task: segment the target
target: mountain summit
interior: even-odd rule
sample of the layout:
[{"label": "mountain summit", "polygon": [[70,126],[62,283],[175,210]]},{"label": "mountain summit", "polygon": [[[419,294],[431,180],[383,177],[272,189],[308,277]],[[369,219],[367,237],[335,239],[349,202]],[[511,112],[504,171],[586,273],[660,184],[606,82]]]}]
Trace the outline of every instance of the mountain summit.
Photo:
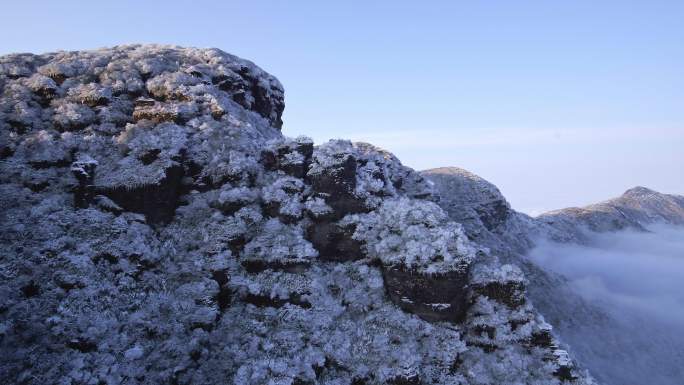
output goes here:
[{"label": "mountain summit", "polygon": [[644,187],[635,187],[628,190],[619,197],[595,204],[580,208],[569,208],[553,211],[540,215],[538,219],[551,225],[564,227],[566,232],[577,232],[578,228],[583,226],[593,231],[613,231],[628,228],[643,229],[644,225],[659,222],[677,225],[684,225],[684,196],[663,194]]},{"label": "mountain summit", "polygon": [[281,134],[284,90],[278,80],[252,63],[218,50],[149,45],[132,45],[89,51],[0,56],[0,242],[3,252],[0,289],[0,377],[7,383],[36,384],[315,384],[594,384],[592,377],[572,359],[530,298],[551,309],[537,293],[557,283],[518,257],[534,242],[529,234],[551,228],[552,214],[536,220],[514,212],[493,185],[463,170],[420,173],[402,165],[394,155],[368,144],[336,140],[317,146],[307,137],[288,138]]}]

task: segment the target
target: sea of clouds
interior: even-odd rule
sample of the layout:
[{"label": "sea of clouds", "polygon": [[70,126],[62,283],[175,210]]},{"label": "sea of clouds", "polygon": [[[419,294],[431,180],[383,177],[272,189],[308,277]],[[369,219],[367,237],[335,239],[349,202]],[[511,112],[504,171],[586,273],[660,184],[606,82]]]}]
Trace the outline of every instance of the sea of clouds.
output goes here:
[{"label": "sea of clouds", "polygon": [[602,383],[613,385],[649,384],[658,385],[684,385],[684,227],[655,225],[648,228],[648,232],[626,231],[612,233],[592,234],[585,245],[540,242],[528,257],[543,267],[567,277],[571,288],[588,301],[603,310],[609,317],[583,320],[584,326],[561,336]]}]

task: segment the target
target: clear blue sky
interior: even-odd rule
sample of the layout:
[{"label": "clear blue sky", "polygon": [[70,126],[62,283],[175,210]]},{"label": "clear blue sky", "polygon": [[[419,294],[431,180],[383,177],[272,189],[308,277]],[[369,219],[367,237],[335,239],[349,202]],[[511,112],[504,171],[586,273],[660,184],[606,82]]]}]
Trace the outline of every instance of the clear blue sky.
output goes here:
[{"label": "clear blue sky", "polygon": [[319,142],[335,137],[369,141],[396,153],[406,165],[419,169],[451,165],[466,168],[496,183],[516,208],[531,213],[610,198],[637,184],[666,192],[684,194],[684,1],[374,1],[200,1],[4,1],[0,18],[0,53],[82,49],[126,43],[160,43],[219,48],[251,60],[279,78],[286,89],[285,134],[307,134]]}]

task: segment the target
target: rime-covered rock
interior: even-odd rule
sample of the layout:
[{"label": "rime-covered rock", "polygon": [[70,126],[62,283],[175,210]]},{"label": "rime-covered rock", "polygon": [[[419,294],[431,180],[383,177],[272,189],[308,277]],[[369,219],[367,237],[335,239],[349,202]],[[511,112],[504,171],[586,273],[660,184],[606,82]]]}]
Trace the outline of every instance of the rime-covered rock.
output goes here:
[{"label": "rime-covered rock", "polygon": [[504,304],[512,308],[516,308],[525,304],[525,280],[522,271],[514,265],[504,265],[495,269],[486,265],[482,265],[473,271],[470,283],[471,290],[480,295]]},{"label": "rime-covered rock", "polygon": [[366,203],[364,198],[357,189],[357,161],[355,150],[350,142],[340,141],[332,141],[322,147],[314,154],[311,165],[308,170],[307,177],[310,181],[314,192],[323,196],[327,204],[332,207],[335,214],[339,218],[348,213],[353,213],[367,211]]},{"label": "rime-covered rock", "polygon": [[[0,267],[0,377],[7,383],[38,384],[217,384],[492,384],[559,384],[566,379],[580,385],[593,383],[589,376],[564,363],[553,337],[525,298],[523,281],[516,269],[502,266],[468,234],[469,225],[452,221],[437,204],[431,183],[387,152],[368,144],[337,140],[315,146],[309,137],[287,138],[280,134],[283,92],[280,82],[251,63],[215,49],[131,45],[90,51],[0,56],[0,243],[4,252]],[[484,206],[485,229],[507,227],[498,206]],[[491,342],[477,332],[496,332]]]},{"label": "rime-covered rock", "polygon": [[326,221],[321,222],[314,222],[308,230],[307,237],[320,253],[323,259],[335,261],[350,261],[360,259],[365,257],[366,253],[363,247],[363,243],[353,237],[357,227],[353,224],[343,224]]},{"label": "rime-covered rock", "polygon": [[505,223],[510,216],[512,211],[508,203],[496,186],[474,174],[456,167],[446,167],[428,170],[420,172],[425,176],[438,185],[441,189],[450,192],[443,197],[448,200],[442,204],[451,217],[466,225],[474,228],[480,224],[490,231]]},{"label": "rime-covered rock", "polygon": [[[548,379],[549,383],[573,382],[580,381],[584,375],[566,351],[560,348],[558,339],[552,334],[552,328],[541,315],[535,312],[532,306],[524,301],[525,293],[524,279],[521,270],[511,265],[493,266],[481,266],[473,271],[472,286],[469,295],[470,306],[466,319],[465,341],[467,345],[479,348],[488,353],[474,370],[475,378],[472,383],[490,383],[507,382],[506,378],[515,378],[524,382],[533,380],[526,377],[532,373],[540,370],[551,375],[553,379]],[[531,356],[540,358],[539,361],[531,360],[522,365],[527,369],[509,368],[504,362],[515,356],[514,351],[527,350]],[[466,350],[465,356],[472,354]]]}]

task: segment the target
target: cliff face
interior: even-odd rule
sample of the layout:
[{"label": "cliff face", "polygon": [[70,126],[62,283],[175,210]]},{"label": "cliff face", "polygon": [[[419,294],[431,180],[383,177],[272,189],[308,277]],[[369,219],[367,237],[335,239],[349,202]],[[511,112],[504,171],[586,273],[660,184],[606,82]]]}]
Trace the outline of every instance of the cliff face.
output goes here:
[{"label": "cliff face", "polygon": [[[372,146],[337,140],[315,147],[308,137],[288,138],[279,134],[284,92],[279,82],[251,63],[217,50],[153,46],[125,46],[95,51],[11,55],[0,58],[0,243],[4,254],[0,265],[0,378],[7,384],[222,384],[388,383],[397,384],[525,384],[594,383],[589,376],[577,370],[526,296],[526,280],[518,267],[501,264],[463,230],[472,226],[466,216],[453,222],[433,200],[431,184],[390,154]],[[505,225],[510,208],[503,200],[472,209],[488,231]]]},{"label": "cliff face", "polygon": [[671,383],[681,370],[680,360],[674,352],[668,362],[659,361],[663,355],[660,351],[682,352],[681,348],[670,347],[672,343],[655,331],[644,333],[643,323],[634,324],[623,318],[607,312],[595,303],[587,301],[572,288],[567,279],[543,268],[526,257],[537,244],[552,241],[559,247],[566,245],[589,245],[596,233],[624,230],[647,231],[647,226],[658,223],[673,225],[684,225],[684,197],[659,193],[642,187],[631,188],[620,197],[582,208],[569,208],[546,213],[534,218],[513,210],[493,184],[463,169],[452,167],[427,170],[421,173],[430,181],[439,199],[439,204],[448,214],[451,219],[462,222],[468,238],[500,257],[502,261],[520,266],[528,280],[527,293],[535,307],[560,334],[564,342],[569,343],[572,354],[600,380],[608,384],[620,384],[635,383],[650,371],[652,383]]}]

